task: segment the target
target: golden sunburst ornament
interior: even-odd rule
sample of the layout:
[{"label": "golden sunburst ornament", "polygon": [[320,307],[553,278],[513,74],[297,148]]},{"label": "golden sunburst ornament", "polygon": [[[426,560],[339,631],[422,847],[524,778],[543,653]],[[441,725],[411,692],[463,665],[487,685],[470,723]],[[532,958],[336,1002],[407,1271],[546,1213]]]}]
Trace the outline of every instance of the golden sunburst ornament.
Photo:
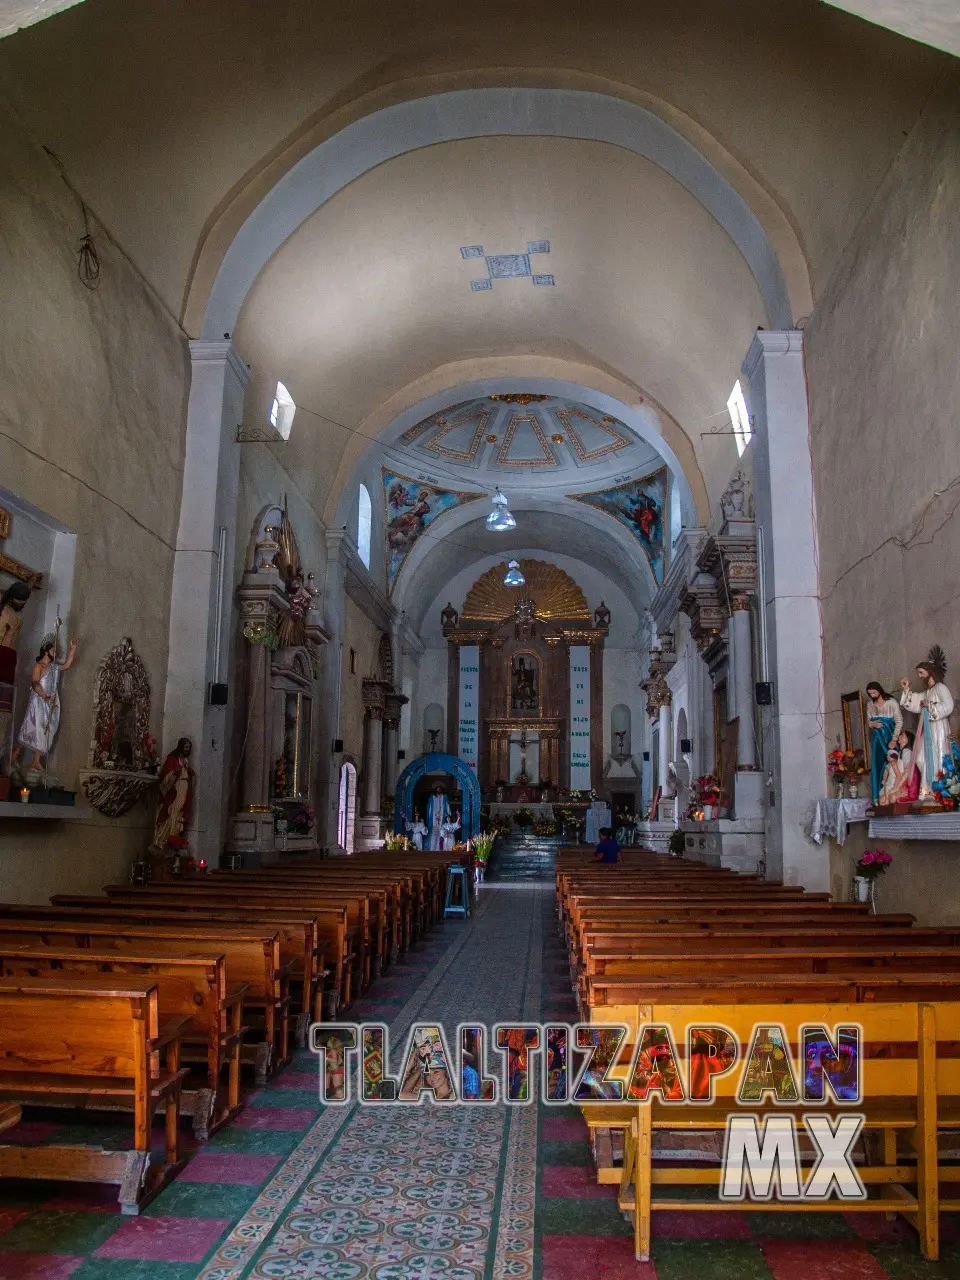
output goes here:
[{"label": "golden sunburst ornament", "polygon": [[[524,594],[534,601],[537,618],[543,620],[557,619],[587,621],[593,617],[582,591],[574,579],[553,563],[525,559],[520,562],[520,568],[525,581]],[[503,581],[508,565],[503,562],[485,573],[474,583],[467,595],[461,614],[461,620],[479,622],[496,622],[512,617],[517,598],[516,589],[505,586]]]}]

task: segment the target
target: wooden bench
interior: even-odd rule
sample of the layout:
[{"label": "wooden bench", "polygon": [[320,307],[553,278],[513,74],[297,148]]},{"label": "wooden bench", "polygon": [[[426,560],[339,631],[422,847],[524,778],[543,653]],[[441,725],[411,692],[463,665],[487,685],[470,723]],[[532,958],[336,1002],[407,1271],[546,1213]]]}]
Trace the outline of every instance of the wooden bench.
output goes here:
[{"label": "wooden bench", "polygon": [[41,914],[35,919],[0,919],[0,946],[36,946],[131,952],[146,951],[153,956],[178,956],[194,954],[222,954],[226,964],[226,981],[230,988],[244,987],[244,1017],[251,1029],[242,1046],[242,1061],[252,1063],[258,1084],[264,1084],[270,1071],[279,1069],[289,1058],[289,995],[287,978],[280,964],[278,934],[267,927],[226,924],[215,921],[164,925],[144,925],[81,919],[74,921],[45,918]]},{"label": "wooden bench", "polygon": [[[179,1097],[185,1070],[179,1066],[179,1038],[184,1018],[161,1023],[156,983],[122,981],[111,977],[70,979],[60,975],[36,978],[0,978],[0,1024],[3,1028],[3,1049],[0,1055],[0,1101],[41,1105],[47,1100],[122,1100],[133,1107],[134,1150],[114,1151],[83,1145],[17,1145],[0,1142],[0,1177],[113,1183],[118,1185],[122,1212],[133,1215],[174,1175],[181,1165],[178,1146]],[[165,1105],[165,1151],[162,1163],[150,1166],[152,1118],[160,1105]]]},{"label": "wooden bench", "polygon": [[[865,1187],[879,1190],[880,1196],[863,1200],[789,1201],[653,1198],[653,1188],[685,1185],[718,1186],[722,1176],[721,1168],[654,1167],[653,1132],[723,1130],[731,1113],[745,1114],[736,1099],[742,1061],[731,1072],[714,1077],[715,1101],[677,1106],[654,1100],[583,1108],[590,1126],[617,1119],[627,1124],[619,1196],[619,1208],[633,1217],[636,1256],[640,1261],[649,1259],[652,1210],[719,1211],[729,1208],[752,1211],[782,1210],[899,1213],[918,1230],[923,1257],[934,1261],[939,1256],[938,1213],[960,1209],[960,1199],[943,1199],[938,1186],[949,1170],[938,1163],[937,1132],[960,1129],[960,1065],[956,1035],[960,1020],[960,1003],[897,1001],[875,1004],[818,1003],[806,1004],[710,1005],[658,1003],[636,1010],[635,1022],[667,1024],[680,1036],[687,1025],[722,1025],[735,1033],[745,1050],[757,1022],[784,1026],[796,1064],[802,1024],[824,1025],[831,1033],[837,1024],[859,1024],[863,1030],[863,1102],[849,1106],[832,1103],[821,1109],[834,1117],[846,1110],[866,1116],[865,1129],[880,1133],[880,1155],[857,1168]],[[818,1104],[784,1105],[767,1102],[754,1110],[756,1116],[790,1113],[800,1131],[804,1128],[804,1113],[817,1112]],[[915,1161],[901,1160],[900,1141],[915,1151]]]},{"label": "wooden bench", "polygon": [[[345,909],[339,908],[309,911],[295,908],[194,906],[170,905],[161,899],[132,904],[93,896],[56,895],[44,914],[62,920],[127,920],[133,923],[169,925],[188,916],[193,922],[220,920],[226,923],[245,925],[268,925],[277,930],[280,944],[280,964],[289,971],[291,985],[298,987],[296,1036],[299,1047],[304,1047],[306,1023],[323,1020],[324,980],[330,975],[334,985],[327,1002],[331,1004],[330,1016],[335,1018],[344,965],[349,963],[348,931]],[[0,919],[36,916],[37,908],[0,903]]]},{"label": "wooden bench", "polygon": [[[240,1110],[239,1085],[240,1052],[244,1029],[242,1022],[244,986],[227,991],[225,962],[223,956],[151,956],[148,951],[119,955],[115,952],[51,947],[13,948],[0,946],[0,977],[52,977],[58,974],[70,979],[116,974],[115,981],[148,981],[157,984],[160,1020],[182,1019],[181,1062],[200,1060],[206,1066],[205,1086],[192,1089],[186,1081],[181,1092],[180,1112],[192,1116],[195,1136],[202,1141]],[[226,1097],[218,1098],[224,1067],[227,1073]]]}]

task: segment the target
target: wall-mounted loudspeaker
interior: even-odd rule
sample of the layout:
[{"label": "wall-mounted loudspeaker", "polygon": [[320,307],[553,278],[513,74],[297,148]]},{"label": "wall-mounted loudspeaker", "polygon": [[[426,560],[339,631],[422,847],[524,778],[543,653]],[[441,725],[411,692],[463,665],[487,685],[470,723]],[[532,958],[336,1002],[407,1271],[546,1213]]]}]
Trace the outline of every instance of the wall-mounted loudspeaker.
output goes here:
[{"label": "wall-mounted loudspeaker", "polygon": [[226,683],[216,682],[209,685],[209,699],[210,705],[217,706],[226,706],[228,699],[228,687]]},{"label": "wall-mounted loudspeaker", "polygon": [[643,761],[648,762],[650,761],[650,752],[645,750],[642,754]]},{"label": "wall-mounted loudspeaker", "polygon": [[688,738],[682,738],[680,741],[680,748],[681,754],[689,754],[692,750],[692,741]]},{"label": "wall-mounted loudspeaker", "polygon": [[772,682],[758,682],[756,685],[756,701],[758,705],[765,706],[769,706],[773,704],[773,686]]},{"label": "wall-mounted loudspeaker", "polygon": [[344,748],[343,739],[338,738],[333,741],[333,753],[341,753]]}]

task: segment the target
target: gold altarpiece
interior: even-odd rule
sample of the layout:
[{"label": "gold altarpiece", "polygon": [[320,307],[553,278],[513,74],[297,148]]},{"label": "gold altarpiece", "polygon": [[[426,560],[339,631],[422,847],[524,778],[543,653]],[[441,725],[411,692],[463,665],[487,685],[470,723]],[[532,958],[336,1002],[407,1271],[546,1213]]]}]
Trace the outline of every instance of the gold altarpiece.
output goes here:
[{"label": "gold altarpiece", "polygon": [[602,773],[603,653],[610,613],[603,607],[592,613],[579,586],[566,573],[548,562],[523,560],[520,565],[527,583],[519,589],[503,585],[507,564],[497,565],[474,583],[459,614],[450,604],[442,611],[442,628],[448,643],[448,743],[456,744],[458,737],[460,646],[479,647],[478,777],[484,791],[511,779],[511,743],[535,739],[538,747],[538,776],[529,784],[549,791],[570,785],[570,645],[590,646],[591,777],[599,779]]}]

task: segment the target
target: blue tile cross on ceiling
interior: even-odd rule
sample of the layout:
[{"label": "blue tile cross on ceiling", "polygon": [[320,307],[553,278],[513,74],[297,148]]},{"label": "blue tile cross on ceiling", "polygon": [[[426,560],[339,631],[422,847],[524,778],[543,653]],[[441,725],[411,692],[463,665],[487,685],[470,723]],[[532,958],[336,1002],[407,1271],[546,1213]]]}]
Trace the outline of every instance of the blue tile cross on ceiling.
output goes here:
[{"label": "blue tile cross on ceiling", "polygon": [[534,286],[555,286],[555,278],[553,274],[535,273],[532,269],[530,260],[532,255],[545,254],[550,253],[550,243],[546,240],[528,241],[526,253],[486,255],[482,245],[463,246],[460,250],[463,260],[484,259],[488,273],[487,277],[471,280],[470,289],[475,292],[492,290],[494,279],[519,278],[523,277],[530,278]]}]

